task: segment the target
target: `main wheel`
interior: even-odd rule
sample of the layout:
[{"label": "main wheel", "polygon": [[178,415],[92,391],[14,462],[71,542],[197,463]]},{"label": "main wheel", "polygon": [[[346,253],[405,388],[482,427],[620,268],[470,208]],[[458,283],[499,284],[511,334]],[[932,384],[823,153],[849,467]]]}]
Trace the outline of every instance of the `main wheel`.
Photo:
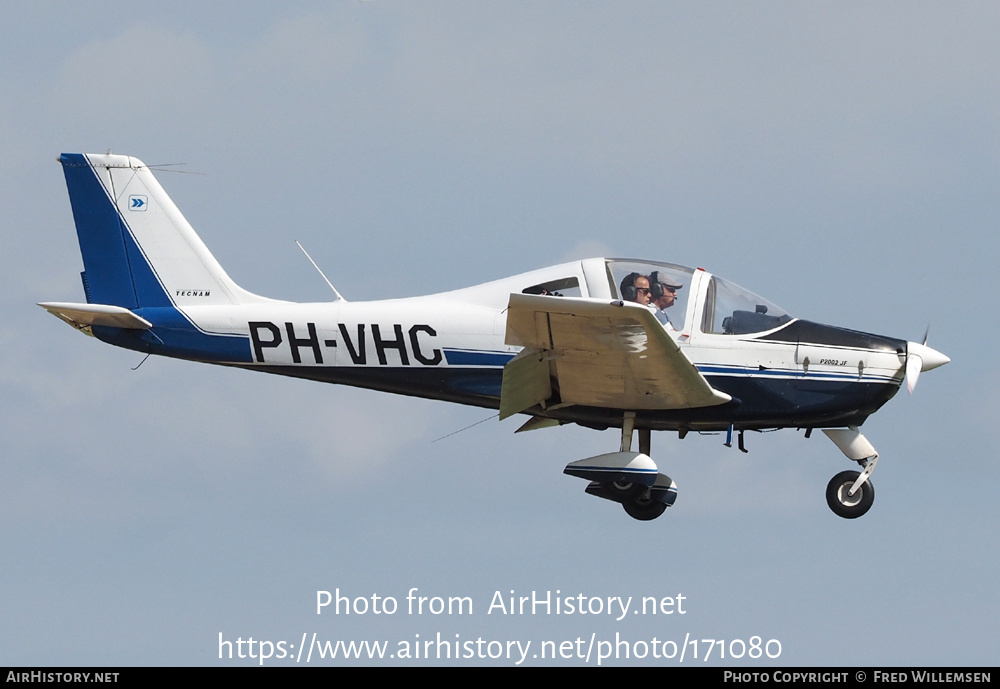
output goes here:
[{"label": "main wheel", "polygon": [[636,497],[632,499],[623,501],[622,505],[628,515],[637,520],[648,521],[658,518],[666,510],[667,505],[660,501],[652,499],[648,497]]},{"label": "main wheel", "polygon": [[875,497],[874,488],[870,480],[866,481],[853,496],[849,495],[850,488],[861,474],[856,471],[844,471],[833,477],[827,486],[826,495],[829,506],[834,513],[843,518],[852,519],[863,516],[871,507]]}]

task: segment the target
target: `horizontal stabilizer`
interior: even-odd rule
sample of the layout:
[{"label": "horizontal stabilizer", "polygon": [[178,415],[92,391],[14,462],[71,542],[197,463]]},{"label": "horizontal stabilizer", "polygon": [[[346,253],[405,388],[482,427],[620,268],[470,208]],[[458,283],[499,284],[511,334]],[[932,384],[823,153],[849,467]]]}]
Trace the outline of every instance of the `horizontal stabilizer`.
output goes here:
[{"label": "horizontal stabilizer", "polygon": [[90,328],[95,325],[137,330],[146,330],[152,327],[151,323],[125,308],[111,305],[50,302],[38,303],[38,305],[75,328],[91,335]]}]

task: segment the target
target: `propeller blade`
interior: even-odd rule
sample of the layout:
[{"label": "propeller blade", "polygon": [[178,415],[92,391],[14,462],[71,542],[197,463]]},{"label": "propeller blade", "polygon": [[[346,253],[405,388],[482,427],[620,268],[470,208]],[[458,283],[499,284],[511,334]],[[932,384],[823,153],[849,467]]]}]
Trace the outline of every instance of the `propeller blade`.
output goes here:
[{"label": "propeller blade", "polygon": [[905,373],[908,391],[912,394],[918,380],[920,372],[936,368],[950,362],[950,358],[938,351],[926,345],[913,342],[907,342],[907,355]]},{"label": "propeller blade", "polygon": [[923,362],[920,356],[915,353],[908,353],[906,363],[905,377],[908,391],[912,395],[921,371],[923,370]]}]

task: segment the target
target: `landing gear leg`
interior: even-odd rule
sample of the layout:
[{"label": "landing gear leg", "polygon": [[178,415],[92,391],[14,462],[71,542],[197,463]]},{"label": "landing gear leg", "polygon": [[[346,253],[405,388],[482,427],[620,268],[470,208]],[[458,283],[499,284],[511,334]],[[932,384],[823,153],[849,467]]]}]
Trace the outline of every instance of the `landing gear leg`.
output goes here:
[{"label": "landing gear leg", "polygon": [[639,451],[644,454],[651,455],[650,449],[651,441],[651,433],[650,429],[639,429]]},{"label": "landing gear leg", "polygon": [[824,433],[835,443],[848,458],[858,462],[863,469],[861,472],[853,471],[843,471],[832,478],[827,487],[826,494],[828,505],[835,514],[844,518],[851,519],[863,516],[873,505],[875,494],[873,485],[870,479],[878,460],[878,453],[867,439],[854,426],[846,429],[825,429]]},{"label": "landing gear leg", "polygon": [[[609,482],[606,487],[615,493],[623,504],[628,501],[643,493],[648,494],[647,486],[639,482],[634,482],[624,478]],[[635,418],[635,411],[626,411],[623,416],[620,451],[624,453],[631,452]],[[649,431],[640,429],[640,454],[648,456]],[[646,450],[642,449],[644,437],[646,444]]]},{"label": "landing gear leg", "polygon": [[[631,451],[633,433],[635,421],[635,412],[625,412],[623,416],[623,421],[621,439],[621,444],[620,448],[621,452],[627,452]],[[640,434],[643,432],[640,429]]]},{"label": "landing gear leg", "polygon": [[[629,498],[622,501],[622,505],[627,514],[637,520],[644,521],[649,521],[657,518],[665,511],[668,505],[656,498],[654,493],[655,483],[653,487],[644,487]],[[651,437],[651,429],[639,429],[639,452],[645,455],[650,455]]]}]

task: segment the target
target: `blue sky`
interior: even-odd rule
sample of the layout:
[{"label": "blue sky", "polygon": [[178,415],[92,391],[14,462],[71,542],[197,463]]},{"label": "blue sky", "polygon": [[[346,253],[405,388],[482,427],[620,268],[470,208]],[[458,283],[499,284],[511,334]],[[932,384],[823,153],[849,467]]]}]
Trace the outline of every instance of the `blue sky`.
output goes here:
[{"label": "blue sky", "polygon": [[[992,425],[1000,410],[1000,376],[988,353],[1000,335],[994,293],[1000,157],[1000,9],[989,3],[714,3],[409,3],[376,1],[329,3],[6,3],[0,11],[0,138],[9,163],[0,170],[3,239],[0,344],[0,577],[0,663],[20,665],[218,664],[218,636],[294,641],[309,632],[329,639],[412,640],[437,634],[492,640],[701,638],[781,640],[780,665],[978,665],[994,663],[998,631],[996,465]],[[640,525],[560,472],[568,461],[617,449],[617,436],[569,426],[513,436],[518,420],[492,421],[437,441],[490,415],[482,410],[167,360],[147,360],[82,337],[33,305],[40,300],[81,301],[80,258],[57,154],[110,150],[201,174],[159,174],[160,181],[234,279],[249,290],[286,299],[326,299],[329,290],[293,244],[299,239],[347,299],[432,294],[590,255],[634,256],[704,267],[811,319],[918,341],[930,323],[930,344],[953,358],[947,367],[924,374],[913,397],[901,393],[863,427],[880,454],[874,509],[857,522],[833,517],[822,496],[829,477],[850,466],[831,442],[792,431],[748,436],[749,455],[722,447],[723,438],[655,434],[652,454],[681,489],[676,506],[656,522]],[[685,616],[487,616],[495,591],[596,596],[686,596]],[[471,596],[472,616],[315,615],[315,591],[340,589],[354,596]]]}]

